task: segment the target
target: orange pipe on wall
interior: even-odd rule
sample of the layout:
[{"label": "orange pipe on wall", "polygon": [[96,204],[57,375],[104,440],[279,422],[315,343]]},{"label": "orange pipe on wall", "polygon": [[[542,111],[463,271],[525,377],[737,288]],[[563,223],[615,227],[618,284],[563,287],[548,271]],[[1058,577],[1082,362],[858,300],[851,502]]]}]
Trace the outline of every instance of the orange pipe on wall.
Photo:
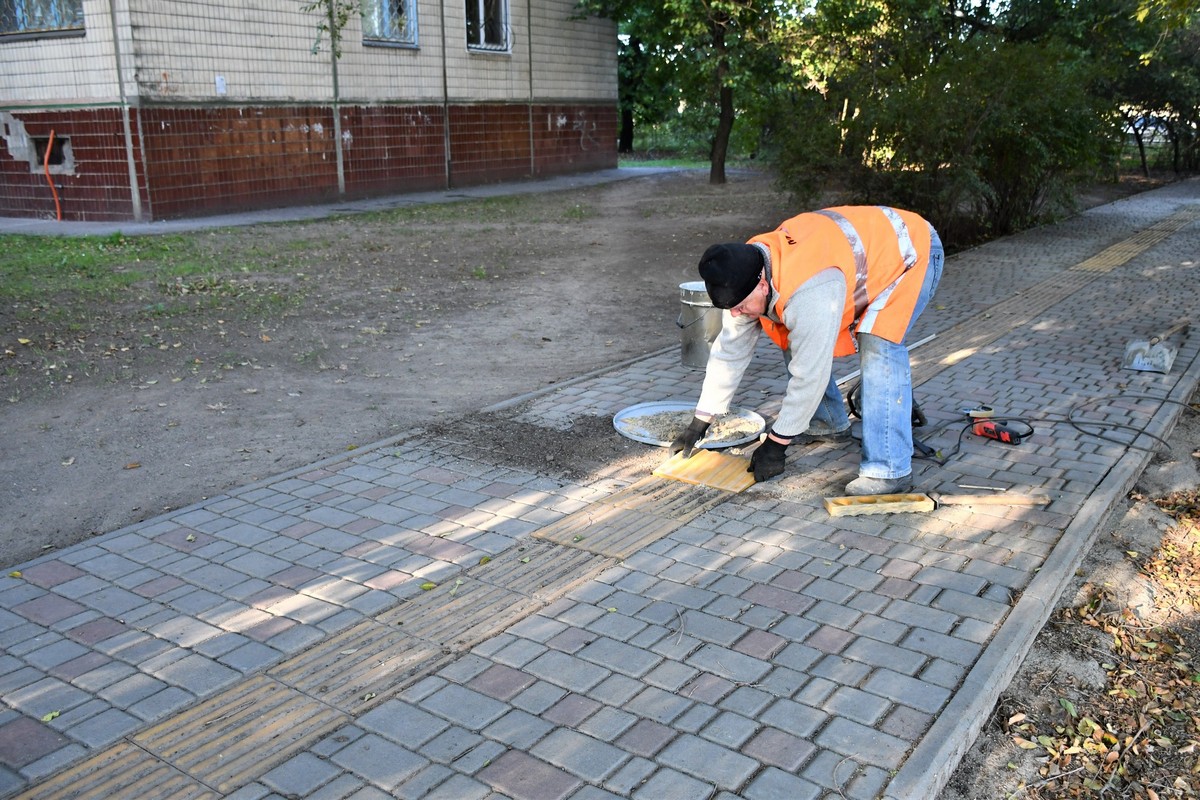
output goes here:
[{"label": "orange pipe on wall", "polygon": [[57,217],[57,221],[62,221],[62,213],[61,206],[57,190],[51,178],[49,170],[49,161],[52,150],[55,137],[55,131],[51,129],[48,143],[44,155],[44,170],[47,181],[51,189],[55,202]]}]

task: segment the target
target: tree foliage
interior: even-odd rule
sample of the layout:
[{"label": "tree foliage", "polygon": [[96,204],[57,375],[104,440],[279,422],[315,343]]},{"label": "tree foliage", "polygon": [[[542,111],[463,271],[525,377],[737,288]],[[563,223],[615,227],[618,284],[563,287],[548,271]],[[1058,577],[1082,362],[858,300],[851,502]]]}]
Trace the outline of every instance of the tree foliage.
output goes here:
[{"label": "tree foliage", "polygon": [[618,19],[625,39],[622,104],[636,124],[688,126],[709,146],[713,182],[721,182],[729,148],[739,155],[773,154],[782,181],[803,203],[834,186],[860,202],[895,202],[923,212],[960,243],[983,233],[1007,233],[1065,209],[1073,180],[1113,174],[1124,141],[1138,141],[1131,126],[1149,121],[1170,143],[1170,166],[1178,171],[1200,168],[1200,35],[1195,0],[1008,0],[1002,3],[951,0],[586,0],[586,8]]}]

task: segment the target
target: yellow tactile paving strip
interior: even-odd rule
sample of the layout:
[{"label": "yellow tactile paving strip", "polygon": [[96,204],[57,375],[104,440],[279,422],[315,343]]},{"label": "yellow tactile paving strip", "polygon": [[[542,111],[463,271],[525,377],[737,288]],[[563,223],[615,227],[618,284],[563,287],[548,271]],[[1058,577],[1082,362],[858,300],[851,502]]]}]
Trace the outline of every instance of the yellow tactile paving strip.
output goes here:
[{"label": "yellow tactile paving strip", "polygon": [[638,482],[608,498],[532,534],[535,538],[617,559],[626,558],[641,548],[662,538],[701,514],[731,497],[732,492],[652,477]]},{"label": "yellow tactile paving strip", "polygon": [[276,764],[310,746],[329,731],[350,721],[350,717],[266,676],[257,675],[219,696],[199,704],[181,716],[152,727],[135,736],[134,742],[149,752],[223,794],[228,794],[260,775],[262,763]]},{"label": "yellow tactile paving strip", "polygon": [[1180,230],[1200,217],[1200,207],[1190,205],[1133,236],[1109,247],[1071,268],[1076,271],[1109,272]]},{"label": "yellow tactile paving strip", "polygon": [[217,800],[221,795],[178,771],[174,767],[148,752],[127,741],[122,741],[108,748],[98,755],[76,764],[21,794],[19,798],[103,798],[110,800],[121,798],[146,800]]},{"label": "yellow tactile paving strip", "polygon": [[[531,541],[492,560],[469,567],[460,576],[323,641],[292,658],[86,759],[17,795],[21,800],[88,797],[162,800],[218,798],[255,779],[366,709],[397,693],[464,651],[529,615],[615,563],[734,496],[735,490],[649,477],[533,533]],[[991,308],[987,314],[941,334],[913,360],[915,385],[1024,324],[1092,279],[1087,273],[1112,270],[1200,217],[1200,207],[1190,207]]]},{"label": "yellow tactile paving strip", "polygon": [[654,470],[653,475],[737,493],[749,488],[755,482],[752,473],[748,472],[749,459],[707,450],[699,450],[686,459],[679,452],[673,456]]}]

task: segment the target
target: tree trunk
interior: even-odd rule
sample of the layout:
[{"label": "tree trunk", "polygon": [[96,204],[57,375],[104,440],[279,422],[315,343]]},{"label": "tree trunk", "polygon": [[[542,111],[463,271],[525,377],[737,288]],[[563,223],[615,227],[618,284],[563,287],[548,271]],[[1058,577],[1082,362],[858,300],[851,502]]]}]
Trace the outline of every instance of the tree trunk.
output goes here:
[{"label": "tree trunk", "polygon": [[719,115],[711,152],[710,185],[721,185],[726,183],[725,167],[728,147],[734,119],[733,92],[731,87],[726,84],[726,77],[729,71],[729,64],[725,41],[724,28],[720,21],[713,21],[712,26],[714,53],[717,57],[715,75],[718,93]]},{"label": "tree trunk", "polygon": [[618,138],[618,153],[632,153],[633,149],[634,133],[634,118],[632,108],[621,108],[620,113],[620,126]]}]

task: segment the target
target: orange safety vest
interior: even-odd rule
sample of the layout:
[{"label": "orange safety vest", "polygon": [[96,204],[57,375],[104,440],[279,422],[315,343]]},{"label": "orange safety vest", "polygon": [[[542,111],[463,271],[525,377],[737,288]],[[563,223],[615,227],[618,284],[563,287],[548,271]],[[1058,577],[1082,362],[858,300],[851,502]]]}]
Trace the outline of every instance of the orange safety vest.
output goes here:
[{"label": "orange safety vest", "polygon": [[[782,319],[788,300],[801,285],[826,268],[836,267],[842,271],[847,285],[846,299],[834,352],[835,357],[856,353],[855,335],[860,332],[870,333],[899,344],[908,329],[929,263],[931,226],[916,213],[880,206],[845,206],[804,213],[783,222],[775,231],[753,237],[748,243],[765,245],[771,252],[772,284],[777,293],[776,316]],[[788,345],[788,329],[763,315],[759,320],[766,333],[785,351]]]}]

